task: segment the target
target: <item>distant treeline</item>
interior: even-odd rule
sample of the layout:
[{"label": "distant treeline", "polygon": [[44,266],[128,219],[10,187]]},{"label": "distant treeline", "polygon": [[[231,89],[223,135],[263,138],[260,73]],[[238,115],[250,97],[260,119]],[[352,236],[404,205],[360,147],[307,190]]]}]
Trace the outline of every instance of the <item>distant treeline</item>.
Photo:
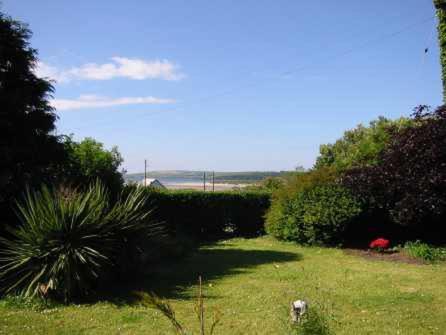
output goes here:
[{"label": "distant treeline", "polygon": [[[252,172],[215,172],[215,182],[220,183],[226,182],[237,183],[251,183],[263,180],[268,177],[274,177],[283,176],[289,173],[288,171],[254,171]],[[151,171],[147,173],[147,178],[166,179],[172,179],[176,178],[181,179],[202,180],[204,171]],[[144,177],[144,173],[125,174],[125,181],[141,181]],[[212,176],[212,172],[208,171],[206,173],[206,179],[211,182]]]}]

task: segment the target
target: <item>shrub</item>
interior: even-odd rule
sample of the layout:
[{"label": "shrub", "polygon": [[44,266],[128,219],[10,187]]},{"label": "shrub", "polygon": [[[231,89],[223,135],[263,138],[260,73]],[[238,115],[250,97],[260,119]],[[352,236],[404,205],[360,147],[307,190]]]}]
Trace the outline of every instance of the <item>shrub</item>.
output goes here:
[{"label": "shrub", "polygon": [[336,178],[336,174],[334,170],[330,168],[321,168],[321,169],[305,172],[299,172],[291,174],[285,179],[285,183],[273,193],[271,205],[266,216],[266,229],[268,233],[279,239],[286,240],[294,240],[294,235],[297,234],[297,228],[293,221],[287,219],[291,217],[294,210],[295,206],[292,206],[293,200],[297,194],[315,186],[329,184],[334,182]]},{"label": "shrub", "polygon": [[279,200],[273,200],[272,204],[267,214],[265,226],[265,229],[268,234],[271,235],[280,240],[284,240],[289,241],[297,240],[298,236],[298,229],[297,225],[293,219],[293,214],[294,209],[292,205],[292,201],[289,199],[281,199]]},{"label": "shrub", "polygon": [[404,247],[406,251],[410,256],[424,260],[429,262],[433,262],[442,260],[446,260],[446,249],[442,248],[434,247],[426,243],[422,242],[418,240],[414,242],[407,242]]},{"label": "shrub", "polygon": [[280,209],[273,208],[269,215],[266,227],[268,233],[279,239],[295,241],[300,243],[311,244],[337,244],[343,241],[343,233],[346,229],[348,224],[361,212],[360,204],[355,200],[347,190],[334,184],[327,184],[310,187],[298,192],[287,201],[286,200],[275,206],[281,206]]},{"label": "shrub", "polygon": [[260,235],[264,230],[264,216],[270,204],[270,194],[266,192],[205,192],[180,190],[176,191],[168,190],[155,190],[148,188],[144,190],[149,197],[148,207],[153,209],[153,217],[158,221],[165,222],[166,226],[172,235],[186,235],[201,241],[230,236],[242,236],[246,237]]},{"label": "shrub", "polygon": [[266,217],[266,232],[279,239],[314,244],[326,244],[339,243],[344,239],[342,235],[348,224],[360,211],[359,203],[350,195],[348,191],[336,185],[337,173],[335,169],[323,167],[317,170],[295,173],[288,178],[285,186],[274,193],[272,203]]},{"label": "shrub", "polygon": [[24,203],[18,205],[19,215],[21,219],[21,225],[12,229],[10,237],[0,239],[4,247],[0,254],[0,279],[5,292],[19,291],[28,296],[53,294],[57,298],[63,298],[66,302],[77,296],[86,294],[99,277],[114,263],[127,238],[136,232],[148,231],[154,233],[158,230],[156,225],[147,223],[149,213],[144,207],[147,200],[143,192],[137,188],[114,204],[110,204],[107,191],[100,183],[94,183],[85,193],[69,190],[53,190],[44,186],[39,192],[27,192]]},{"label": "shrub", "polygon": [[407,128],[401,131],[394,131],[389,144],[380,155],[378,163],[373,166],[349,170],[343,178],[343,184],[361,197],[372,209],[385,211],[394,223],[414,228],[424,237],[442,238],[446,228],[444,224],[446,212],[446,109],[444,105],[431,114],[426,106],[421,106],[416,110],[413,120],[415,126]]},{"label": "shrub", "polygon": [[334,185],[330,186],[320,186],[303,193],[303,217],[302,217],[304,237],[311,244],[316,243],[329,244],[341,242],[343,238],[342,234],[345,230],[347,226],[361,211],[360,205],[351,195],[347,190],[339,186]]}]

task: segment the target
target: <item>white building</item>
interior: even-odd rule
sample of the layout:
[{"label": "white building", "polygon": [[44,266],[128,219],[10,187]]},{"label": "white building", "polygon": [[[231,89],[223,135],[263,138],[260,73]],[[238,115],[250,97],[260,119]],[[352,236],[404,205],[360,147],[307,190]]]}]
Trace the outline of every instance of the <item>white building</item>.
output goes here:
[{"label": "white building", "polygon": [[139,185],[141,186],[145,186],[150,187],[157,189],[166,189],[166,188],[159,180],[151,178],[146,178],[144,181],[144,179],[141,181]]}]

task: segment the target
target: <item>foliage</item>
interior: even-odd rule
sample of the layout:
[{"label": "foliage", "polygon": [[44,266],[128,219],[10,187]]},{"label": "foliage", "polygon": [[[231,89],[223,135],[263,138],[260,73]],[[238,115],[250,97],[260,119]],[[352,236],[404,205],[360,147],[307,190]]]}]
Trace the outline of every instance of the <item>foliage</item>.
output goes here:
[{"label": "foliage", "polygon": [[316,308],[311,308],[303,317],[302,321],[298,324],[293,327],[293,334],[300,335],[329,335],[333,334],[330,328],[328,320],[320,310]]},{"label": "foliage", "polygon": [[[0,155],[0,215],[6,216],[13,204],[13,200],[23,189],[25,185],[35,185],[53,180],[54,174],[58,164],[64,160],[64,151],[58,137],[52,133],[55,128],[56,115],[48,100],[54,90],[50,82],[35,75],[34,71],[37,61],[37,51],[29,46],[29,41],[31,33],[27,26],[6,16],[0,12]],[[3,220],[9,220],[4,216]]]},{"label": "foliage", "polygon": [[263,233],[264,215],[270,203],[270,194],[265,192],[205,192],[180,190],[176,191],[170,190],[156,190],[147,187],[145,191],[149,196],[149,207],[154,209],[153,216],[159,221],[165,222],[172,235],[185,234],[201,241],[229,236],[255,236]]},{"label": "foliage", "polygon": [[343,233],[349,224],[361,211],[361,206],[351,195],[348,191],[340,186],[334,185],[324,185],[311,187],[297,193],[282,207],[282,212],[272,220],[268,221],[266,228],[268,233],[280,239],[294,241],[306,244],[322,244],[327,245],[340,243],[344,240]]},{"label": "foliage", "polygon": [[442,70],[443,94],[443,98],[446,102],[446,47],[446,0],[434,0],[434,4],[437,10],[438,24],[438,35],[440,50],[440,59]]},{"label": "foliage", "polygon": [[[147,294],[143,292],[142,293],[138,292],[144,306],[151,307],[161,312],[161,314],[167,318],[170,322],[175,330],[176,333],[180,335],[193,334],[187,331],[177,319],[173,308],[166,300],[160,299],[157,295],[153,293]],[[203,295],[202,288],[202,283],[201,276],[199,276],[199,288],[197,298],[197,303],[194,309],[198,319],[200,327],[200,335],[206,335],[205,326],[205,317],[204,319],[205,312]],[[214,313],[212,322],[209,328],[209,335],[213,334],[217,325],[220,323],[220,313],[216,310]]]},{"label": "foliage", "polygon": [[379,158],[379,162],[374,166],[353,169],[347,172],[343,178],[343,184],[367,202],[370,208],[386,211],[393,221],[401,225],[412,226],[433,236],[439,236],[441,231],[445,229],[444,220],[446,212],[446,107],[441,107],[431,114],[426,106],[420,106],[416,111],[413,119],[417,126],[407,128],[402,131],[394,132],[390,142]]},{"label": "foliage", "polygon": [[68,159],[64,167],[62,174],[63,180],[68,183],[77,187],[93,183],[98,179],[114,193],[118,193],[121,189],[123,185],[123,178],[122,173],[118,170],[123,161],[123,159],[116,146],[109,150],[105,149],[103,144],[91,138],[86,138],[80,142],[76,142],[70,137],[65,137],[64,142],[65,149],[68,155]]},{"label": "foliage", "polygon": [[271,193],[278,190],[284,186],[286,181],[285,182],[285,178],[279,177],[267,177],[260,182],[255,184],[250,185],[245,187],[244,190],[253,191],[258,191],[271,192]]},{"label": "foliage", "polygon": [[276,191],[282,187],[284,187],[283,186],[285,182],[283,178],[277,177],[268,177],[262,181],[261,186],[264,189],[271,192]]},{"label": "foliage", "polygon": [[444,248],[435,247],[418,240],[414,242],[407,242],[404,246],[404,248],[410,256],[422,259],[429,262],[433,262],[437,261],[446,260],[446,249]]},{"label": "foliage", "polygon": [[157,296],[153,293],[149,294],[143,292],[138,294],[141,301],[144,306],[151,307],[157,310],[170,321],[176,333],[180,335],[184,335],[186,334],[184,329],[180,322],[176,318],[174,310],[168,301],[163,300]]},{"label": "foliage", "polygon": [[30,310],[38,312],[42,312],[50,308],[56,308],[62,306],[59,302],[39,299],[41,297],[26,297],[22,295],[11,294],[3,297],[0,301],[0,306],[7,307],[5,308],[13,309]]},{"label": "foliage", "polygon": [[94,183],[84,193],[73,190],[53,190],[43,186],[41,190],[33,193],[28,191],[24,201],[18,207],[22,225],[12,229],[10,237],[0,239],[5,248],[0,252],[0,277],[2,285],[6,292],[20,291],[26,296],[41,295],[45,297],[50,294],[68,301],[74,297],[86,294],[90,288],[114,261],[128,238],[137,232],[157,233],[156,226],[148,222],[149,212],[143,207],[148,199],[140,189],[133,190],[127,196],[120,198],[113,206],[109,201],[108,191],[99,183]]},{"label": "foliage", "polygon": [[330,167],[323,167],[321,168],[312,170],[305,172],[298,172],[290,173],[282,180],[284,181],[281,187],[277,188],[273,194],[273,199],[279,202],[282,200],[286,200],[292,197],[297,193],[313,187],[318,186],[335,183],[338,177],[338,174],[336,170]]},{"label": "foliage", "polygon": [[411,124],[410,120],[406,118],[402,118],[395,120],[390,120],[380,116],[378,119],[370,122],[368,127],[361,124],[355,128],[344,133],[343,137],[339,139],[333,144],[320,145],[320,154],[317,158],[315,166],[316,170],[322,167],[332,167],[340,171],[350,168],[355,167],[369,166],[377,163],[379,155],[389,141],[391,135],[389,130],[400,130],[404,129]]},{"label": "foliage", "polygon": [[281,240],[296,241],[303,243],[320,243],[325,244],[338,243],[343,240],[342,234],[351,220],[359,214],[361,205],[344,189],[336,185],[338,173],[332,168],[323,167],[317,170],[299,173],[291,176],[285,185],[274,193],[272,203],[266,217],[266,232]]}]

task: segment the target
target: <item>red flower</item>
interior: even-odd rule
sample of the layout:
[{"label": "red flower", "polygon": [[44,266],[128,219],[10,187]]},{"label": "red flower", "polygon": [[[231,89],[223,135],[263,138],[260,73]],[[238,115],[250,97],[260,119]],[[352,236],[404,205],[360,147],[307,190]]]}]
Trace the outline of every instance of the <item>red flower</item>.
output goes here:
[{"label": "red flower", "polygon": [[390,241],[386,239],[382,238],[378,238],[370,243],[370,248],[375,249],[379,248],[382,249],[386,249],[389,247],[390,243]]}]

